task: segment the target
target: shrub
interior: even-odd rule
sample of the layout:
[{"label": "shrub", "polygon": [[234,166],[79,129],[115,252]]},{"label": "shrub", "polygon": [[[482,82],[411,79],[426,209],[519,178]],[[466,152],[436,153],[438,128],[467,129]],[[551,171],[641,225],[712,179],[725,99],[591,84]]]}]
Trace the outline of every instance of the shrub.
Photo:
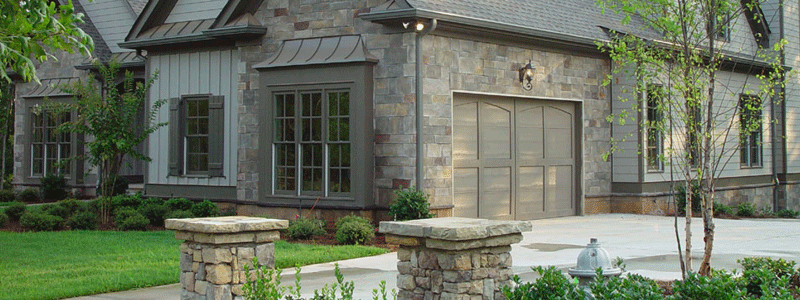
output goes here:
[{"label": "shrub", "polygon": [[74,230],[93,230],[97,228],[97,214],[93,212],[88,211],[84,211],[78,213],[74,215],[67,221],[67,225]]},{"label": "shrub", "polygon": [[161,204],[150,203],[143,205],[138,209],[139,213],[146,217],[152,225],[157,226],[163,226],[166,215],[170,212],[168,206]]},{"label": "shrub", "polygon": [[546,268],[538,266],[531,268],[542,276],[535,281],[530,283],[521,283],[519,277],[515,275],[512,278],[516,287],[502,286],[501,291],[507,300],[530,300],[539,299],[543,300],[570,299],[583,299],[586,297],[585,292],[566,277],[554,266]]},{"label": "shrub", "polygon": [[62,219],[66,219],[70,217],[70,212],[64,207],[60,205],[56,204],[48,204],[40,206],[42,212],[48,214],[61,217]]},{"label": "shrub", "polygon": [[64,221],[61,217],[48,214],[41,212],[26,212],[21,216],[20,220],[20,224],[24,227],[30,230],[37,231],[50,231],[60,229],[62,226]]},{"label": "shrub", "polygon": [[40,179],[41,186],[40,186],[42,198],[48,200],[61,200],[67,198],[69,193],[66,179],[61,175],[48,175]]},{"label": "shrub", "polygon": [[343,244],[364,244],[374,238],[374,228],[368,223],[357,221],[352,221],[341,224],[337,229],[335,236],[338,243]]},{"label": "shrub", "polygon": [[194,205],[195,204],[191,201],[185,198],[172,198],[168,200],[164,203],[172,210],[183,210],[190,211]]},{"label": "shrub", "polygon": [[795,261],[787,261],[783,259],[774,259],[767,257],[749,257],[737,261],[743,266],[743,272],[742,277],[745,281],[747,291],[751,294],[760,297],[764,290],[777,290],[781,288],[778,279],[785,278],[795,285],[800,285],[800,271],[795,269],[796,265]]},{"label": "shrub", "polygon": [[287,234],[290,238],[299,239],[306,239],[312,236],[317,235],[321,235],[325,234],[324,225],[324,221],[320,220],[316,220],[308,218],[299,218],[290,222],[290,223],[287,229]]},{"label": "shrub", "polygon": [[395,220],[400,221],[430,218],[434,216],[431,214],[427,197],[423,192],[408,188],[410,189],[403,189],[395,191],[398,199],[392,203],[389,208],[389,213]]},{"label": "shrub", "polygon": [[715,201],[714,204],[714,217],[718,217],[724,215],[734,215],[733,208],[724,204]]},{"label": "shrub", "polygon": [[147,198],[143,198],[141,201],[141,205],[147,205],[152,204],[165,205],[165,201],[163,198],[153,197],[149,197]]},{"label": "shrub", "polygon": [[217,205],[206,199],[201,202],[196,203],[191,207],[191,211],[195,217],[213,217],[218,215],[218,210]]},{"label": "shrub", "polygon": [[781,218],[796,218],[800,213],[797,211],[790,209],[784,209],[777,212],[777,216]]},{"label": "shrub", "polygon": [[133,195],[118,195],[113,197],[111,201],[111,205],[112,211],[122,208],[131,208],[135,209],[142,205],[142,197],[138,194]]},{"label": "shrub", "polygon": [[125,231],[132,231],[134,230],[143,231],[147,229],[147,225],[151,222],[144,216],[138,213],[134,213],[134,214],[127,216],[120,221],[117,221],[116,224],[119,229]]},{"label": "shrub", "polygon": [[590,284],[591,291],[597,300],[626,299],[634,299],[647,300],[664,299],[663,291],[656,282],[637,274],[629,274],[625,278],[614,276],[609,278],[603,277],[600,271],[597,278],[604,278]]},{"label": "shrub", "polygon": [[751,217],[755,215],[756,209],[754,203],[745,202],[744,203],[740,203],[737,207],[737,216],[746,217]]},{"label": "shrub", "polygon": [[4,190],[0,190],[0,202],[12,202],[16,200],[16,196],[13,190],[9,190],[3,189]]},{"label": "shrub", "polygon": [[88,209],[86,204],[77,200],[78,199],[68,199],[57,202],[57,205],[63,208],[67,212],[67,216],[71,216],[75,214],[76,212],[81,211],[85,211]]},{"label": "shrub", "polygon": [[343,224],[353,222],[357,222],[366,224],[371,226],[371,221],[367,218],[365,218],[360,216],[352,215],[348,215],[338,219],[335,224],[335,229],[338,231]]},{"label": "shrub", "polygon": [[[675,195],[676,203],[678,210],[681,214],[685,213],[686,201],[686,194],[685,181],[683,184],[679,184],[675,186]],[[701,209],[701,199],[702,197],[700,187],[698,181],[691,181],[692,208],[693,212],[699,212]]]},{"label": "shrub", "polygon": [[104,195],[107,188],[111,188],[111,197],[115,196],[122,195],[126,194],[129,186],[129,181],[124,177],[118,176],[114,175],[116,176],[112,176],[109,184],[104,184],[101,182],[98,187],[98,195]]},{"label": "shrub", "polygon": [[192,212],[185,210],[175,210],[171,212],[170,212],[166,215],[165,219],[177,219],[192,218],[196,217],[192,214]]},{"label": "shrub", "polygon": [[6,207],[5,212],[11,220],[15,221],[19,221],[21,216],[26,212],[27,207],[24,203],[20,202],[13,202],[8,206]]},{"label": "shrub", "polygon": [[723,272],[712,272],[711,276],[701,276],[695,273],[691,273],[687,275],[685,280],[677,281],[673,284],[673,299],[679,300],[684,299],[706,299],[731,300],[746,299],[746,292],[742,287],[738,280],[731,275]]},{"label": "shrub", "polygon": [[2,225],[6,223],[9,219],[8,215],[4,212],[5,211],[0,210],[0,225]]},{"label": "shrub", "polygon": [[19,193],[19,198],[22,202],[29,203],[35,203],[40,201],[40,198],[39,193],[36,189],[30,188],[28,188]]}]

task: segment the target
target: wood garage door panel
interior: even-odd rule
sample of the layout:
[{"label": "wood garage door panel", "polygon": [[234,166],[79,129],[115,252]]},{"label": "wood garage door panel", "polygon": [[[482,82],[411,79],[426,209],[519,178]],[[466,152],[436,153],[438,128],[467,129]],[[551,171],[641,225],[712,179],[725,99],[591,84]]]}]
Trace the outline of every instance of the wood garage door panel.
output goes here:
[{"label": "wood garage door panel", "polygon": [[496,219],[528,219],[575,215],[575,151],[574,104],[565,102],[544,101],[483,96],[460,96],[454,100],[454,200],[456,216]]}]

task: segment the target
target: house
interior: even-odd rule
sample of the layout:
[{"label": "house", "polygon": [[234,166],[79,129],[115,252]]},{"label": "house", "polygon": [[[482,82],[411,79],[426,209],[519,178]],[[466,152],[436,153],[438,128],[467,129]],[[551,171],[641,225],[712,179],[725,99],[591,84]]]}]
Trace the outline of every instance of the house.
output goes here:
[{"label": "house", "polygon": [[[120,62],[122,70],[131,71],[138,80],[145,79],[144,58],[132,50],[120,48],[117,44],[124,40],[124,33],[131,27],[146,1],[142,0],[106,0],[98,1],[74,0],[75,12],[83,14],[85,23],[79,26],[94,39],[95,48],[90,58],[61,51],[54,52],[55,58],[41,63],[37,68],[37,74],[41,81],[41,85],[29,82],[15,82],[14,165],[13,184],[16,189],[37,188],[42,177],[53,174],[63,174],[77,195],[93,195],[97,186],[98,172],[82,159],[69,159],[84,151],[82,143],[84,137],[77,134],[55,134],[55,128],[61,123],[73,119],[78,112],[56,116],[45,113],[36,108],[47,101],[72,101],[73,95],[63,92],[60,87],[74,82],[91,80],[90,74],[95,70],[94,61],[106,62],[113,59]],[[120,175],[127,177],[131,183],[143,182],[145,162],[128,160],[129,167],[122,170]]]},{"label": "house", "polygon": [[[608,123],[605,118],[622,107],[615,100],[631,82],[623,78],[606,88],[601,83],[615,66],[607,55],[598,50],[596,42],[610,39],[606,29],[623,29],[646,36],[635,27],[620,28],[621,16],[602,13],[593,0],[560,1],[484,0],[441,1],[425,0],[294,1],[192,0],[149,0],[117,47],[146,54],[143,74],[160,74],[150,91],[150,102],[167,98],[169,102],[157,112],[157,121],[170,124],[150,136],[145,152],[153,159],[144,169],[144,193],[151,196],[208,199],[237,206],[240,213],[264,213],[278,217],[294,216],[300,208],[337,214],[359,212],[381,220],[397,189],[418,186],[430,195],[431,208],[439,215],[499,219],[527,219],[607,212],[651,213],[668,211],[669,180],[663,167],[650,164],[648,158],[664,148],[663,144],[639,152],[637,139],[620,146],[628,148],[604,161],[611,137],[641,130],[637,121],[621,127]],[[800,148],[795,129],[800,98],[799,79],[793,76],[783,98],[764,111],[777,117],[778,123],[765,122],[760,143],[754,143],[744,164],[732,164],[717,188],[728,203],[755,202],[761,207],[799,208]],[[796,3],[769,0],[761,6],[769,27],[750,24],[744,15],[732,21],[729,43],[732,51],[750,55],[763,41],[752,33],[766,32],[772,41],[786,37],[790,44],[782,54],[789,67],[798,63],[800,41]],[[30,177],[26,144],[17,143],[19,169],[14,176]],[[732,68],[724,75],[737,80],[754,76],[744,68]],[[521,78],[520,70],[529,64],[534,67],[529,87]],[[17,125],[26,124],[25,114],[18,114]]]}]

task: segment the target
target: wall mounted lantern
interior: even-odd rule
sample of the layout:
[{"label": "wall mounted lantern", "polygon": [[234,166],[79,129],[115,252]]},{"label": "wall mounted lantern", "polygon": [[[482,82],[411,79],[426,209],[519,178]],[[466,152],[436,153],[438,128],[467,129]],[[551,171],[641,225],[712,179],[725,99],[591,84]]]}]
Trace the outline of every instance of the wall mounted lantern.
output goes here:
[{"label": "wall mounted lantern", "polygon": [[527,91],[530,91],[532,88],[532,84],[531,82],[533,78],[535,68],[532,64],[530,60],[529,61],[524,67],[523,67],[519,69],[519,80],[521,84],[522,82],[522,88]]}]

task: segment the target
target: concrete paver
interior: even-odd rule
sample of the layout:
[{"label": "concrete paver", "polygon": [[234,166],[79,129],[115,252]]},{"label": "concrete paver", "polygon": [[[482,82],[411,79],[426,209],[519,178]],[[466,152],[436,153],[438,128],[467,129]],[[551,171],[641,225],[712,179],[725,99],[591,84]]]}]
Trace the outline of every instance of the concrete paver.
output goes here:
[{"label": "concrete paver", "polygon": [[[575,264],[578,255],[591,238],[596,238],[612,257],[620,257],[625,261],[627,272],[640,274],[655,279],[667,280],[680,278],[673,217],[620,214],[609,214],[539,220],[532,221],[533,231],[524,233],[522,242],[512,246],[513,265],[512,270],[524,280],[532,280],[535,276],[530,267],[541,265],[556,266],[565,270]],[[800,219],[752,219],[734,220],[716,219],[716,234],[712,259],[712,268],[734,269],[739,267],[737,259],[754,256],[767,256],[800,261]],[[396,288],[396,253],[389,253],[382,255],[337,262],[346,280],[355,282],[354,299],[372,299],[372,289],[382,280],[386,281],[387,288]],[[85,300],[162,299],[180,299],[180,285],[168,285],[159,287],[76,298]],[[303,267],[301,272],[303,296],[307,298],[313,295],[313,291],[336,281],[333,274],[334,262]],[[701,219],[695,218],[692,223],[693,233],[692,246],[695,270],[700,261],[703,249]],[[294,270],[284,270],[282,281],[284,285],[294,285]],[[682,244],[684,219],[679,217],[678,221]]]}]

